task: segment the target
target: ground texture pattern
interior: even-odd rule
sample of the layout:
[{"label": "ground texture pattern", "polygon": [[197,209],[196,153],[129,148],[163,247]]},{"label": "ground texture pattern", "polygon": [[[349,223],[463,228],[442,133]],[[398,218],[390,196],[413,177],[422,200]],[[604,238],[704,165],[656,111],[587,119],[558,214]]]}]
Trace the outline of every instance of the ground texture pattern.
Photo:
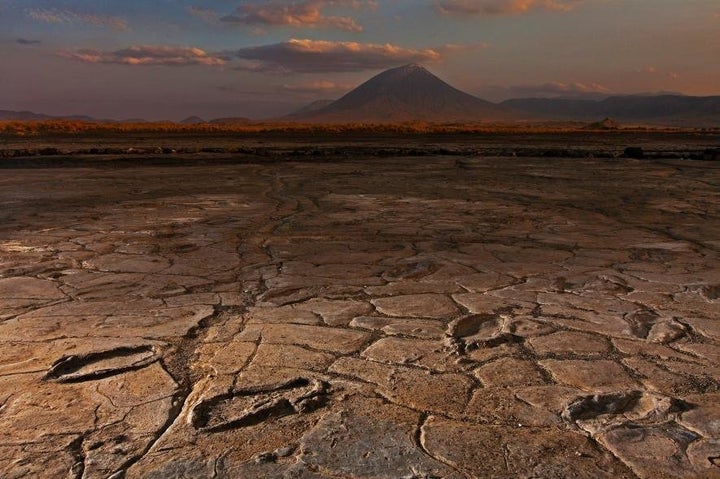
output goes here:
[{"label": "ground texture pattern", "polygon": [[697,162],[642,162],[630,160],[487,159],[429,157],[312,163],[294,162],[213,166],[28,169],[6,170],[0,180],[0,477],[101,477],[454,478],[485,477],[720,477],[720,168]]}]

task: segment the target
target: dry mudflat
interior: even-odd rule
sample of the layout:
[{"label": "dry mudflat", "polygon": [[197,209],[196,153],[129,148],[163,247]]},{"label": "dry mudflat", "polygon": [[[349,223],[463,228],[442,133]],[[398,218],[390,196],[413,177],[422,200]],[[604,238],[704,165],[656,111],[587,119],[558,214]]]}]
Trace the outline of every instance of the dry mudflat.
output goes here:
[{"label": "dry mudflat", "polygon": [[12,166],[0,175],[0,477],[148,478],[189,477],[365,478],[575,477],[600,478],[720,477],[720,163],[683,160],[425,157],[348,158],[320,163],[246,158],[233,164],[193,161],[175,165],[97,165],[56,168]]}]

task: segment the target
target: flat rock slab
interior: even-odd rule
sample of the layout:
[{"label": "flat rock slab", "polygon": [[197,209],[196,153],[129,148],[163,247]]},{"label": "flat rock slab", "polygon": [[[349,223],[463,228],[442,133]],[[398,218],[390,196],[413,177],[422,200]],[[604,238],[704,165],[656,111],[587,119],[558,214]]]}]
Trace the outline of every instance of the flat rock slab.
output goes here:
[{"label": "flat rock slab", "polygon": [[0,477],[152,478],[179,477],[391,478],[572,477],[720,477],[720,254],[719,168],[708,163],[554,158],[361,157],[323,158],[322,162],[239,156],[220,162],[145,166],[141,157],[123,167],[4,169],[0,179]]},{"label": "flat rock slab", "polygon": [[51,281],[27,277],[11,277],[9,278],[0,278],[0,296],[5,300],[31,299],[36,300],[57,300],[64,299],[65,295],[59,290],[59,283]]}]

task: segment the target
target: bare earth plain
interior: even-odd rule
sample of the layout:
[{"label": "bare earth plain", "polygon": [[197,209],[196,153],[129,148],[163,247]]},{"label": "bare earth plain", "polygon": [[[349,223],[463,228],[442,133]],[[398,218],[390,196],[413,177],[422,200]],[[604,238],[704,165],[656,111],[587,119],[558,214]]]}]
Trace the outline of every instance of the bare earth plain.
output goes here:
[{"label": "bare earth plain", "polygon": [[[483,477],[592,478],[720,477],[720,162],[683,159],[720,144],[717,136],[647,137],[609,133],[602,135],[417,139],[334,140],[308,150],[311,139],[222,139],[223,149],[173,154],[173,138],[142,140],[139,149],[155,143],[167,148],[163,155],[128,149],[123,155],[37,156],[0,159],[0,477],[142,478],[195,477],[260,478],[460,478]],[[111,143],[126,148],[127,139],[84,141],[42,139],[5,142],[5,148],[83,148]],[[625,147],[639,144],[657,154],[646,160],[618,157]],[[518,156],[487,156],[517,147],[524,148]],[[204,137],[179,146],[210,144]]]}]

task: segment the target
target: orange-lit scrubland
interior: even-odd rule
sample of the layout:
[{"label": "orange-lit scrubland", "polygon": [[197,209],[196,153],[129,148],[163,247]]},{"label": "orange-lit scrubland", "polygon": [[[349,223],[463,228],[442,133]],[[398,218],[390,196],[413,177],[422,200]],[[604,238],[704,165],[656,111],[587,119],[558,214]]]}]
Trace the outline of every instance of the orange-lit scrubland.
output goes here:
[{"label": "orange-lit scrubland", "polygon": [[625,126],[618,129],[593,128],[592,124],[577,122],[509,123],[441,123],[419,122],[387,123],[350,123],[324,124],[281,122],[223,123],[181,124],[169,122],[124,123],[120,122],[91,122],[60,120],[46,121],[0,121],[0,135],[13,136],[34,136],[78,134],[93,135],[133,133],[222,134],[303,132],[311,134],[358,133],[414,134],[435,133],[562,133],[577,131],[644,131],[650,129],[654,131],[692,131],[719,132],[720,128],[688,129],[671,127]]}]

